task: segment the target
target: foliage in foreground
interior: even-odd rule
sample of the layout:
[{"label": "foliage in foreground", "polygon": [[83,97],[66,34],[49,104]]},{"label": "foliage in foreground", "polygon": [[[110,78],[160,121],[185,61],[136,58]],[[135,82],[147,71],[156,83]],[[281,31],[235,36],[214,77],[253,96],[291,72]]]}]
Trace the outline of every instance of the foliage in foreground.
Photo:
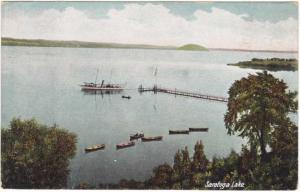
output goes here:
[{"label": "foliage in foreground", "polygon": [[[201,141],[196,143],[194,153],[192,157],[190,157],[187,148],[180,150],[175,154],[173,167],[166,163],[160,165],[153,169],[153,176],[149,179],[143,182],[123,179],[117,184],[102,184],[95,186],[85,183],[80,184],[75,188],[80,189],[203,189],[230,189],[234,190],[241,189],[253,190],[282,189],[296,189],[297,185],[297,147],[291,143],[289,147],[284,147],[289,151],[284,150],[284,154],[280,152],[276,155],[275,150],[270,153],[270,160],[261,164],[260,161],[259,156],[245,146],[243,146],[240,154],[233,151],[225,158],[220,158],[214,157],[210,162],[203,151],[204,147]],[[227,186],[223,184],[229,184]]]},{"label": "foliage in foreground", "polygon": [[153,169],[153,176],[148,180],[141,182],[130,180],[121,180],[118,185],[101,185],[97,187],[84,184],[79,185],[78,188],[111,188],[134,189],[252,189],[259,190],[276,189],[296,189],[298,177],[298,127],[289,119],[288,113],[297,111],[297,103],[295,100],[297,93],[288,91],[287,85],[281,80],[275,78],[266,72],[251,75],[235,82],[229,90],[229,95],[228,110],[225,116],[225,122],[228,134],[236,134],[248,140],[247,145],[243,145],[240,155],[233,151],[226,158],[213,158],[210,162],[206,157],[204,153],[204,147],[201,141],[196,143],[193,156],[191,158],[187,149],[181,150],[175,154],[173,167],[165,163]]},{"label": "foliage in foreground", "polygon": [[229,90],[229,94],[228,109],[224,119],[227,131],[229,135],[233,134],[237,134],[243,138],[247,138],[252,151],[259,150],[263,160],[267,158],[266,151],[267,146],[270,146],[275,140],[274,135],[281,130],[288,132],[289,130],[290,119],[288,117],[288,113],[297,111],[297,103],[295,100],[298,92],[287,91],[288,87],[283,81],[273,77],[273,76],[265,71],[262,73],[258,73],[255,75],[250,74],[247,78],[242,78],[241,80],[235,81]]},{"label": "foliage in foreground", "polygon": [[31,120],[27,120],[13,119],[10,124],[10,129],[1,129],[1,166],[2,170],[1,174],[2,184],[2,188],[14,188],[29,189],[36,188],[62,188],[66,187],[69,170],[68,171],[69,159],[75,155],[76,145],[76,135],[58,127],[56,125],[49,127],[40,124],[33,119]]}]

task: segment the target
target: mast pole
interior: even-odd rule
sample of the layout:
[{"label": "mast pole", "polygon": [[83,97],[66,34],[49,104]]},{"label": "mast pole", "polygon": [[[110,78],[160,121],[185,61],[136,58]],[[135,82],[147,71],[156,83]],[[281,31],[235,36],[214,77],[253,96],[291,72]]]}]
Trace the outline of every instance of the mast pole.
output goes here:
[{"label": "mast pole", "polygon": [[158,71],[157,64],[154,72],[155,80],[155,87],[157,87],[157,75]]},{"label": "mast pole", "polygon": [[97,67],[97,72],[95,80],[95,86],[97,82],[98,72],[99,74],[99,69]]},{"label": "mast pole", "polygon": [[113,70],[111,69],[110,77],[109,84],[111,84],[112,74]]}]

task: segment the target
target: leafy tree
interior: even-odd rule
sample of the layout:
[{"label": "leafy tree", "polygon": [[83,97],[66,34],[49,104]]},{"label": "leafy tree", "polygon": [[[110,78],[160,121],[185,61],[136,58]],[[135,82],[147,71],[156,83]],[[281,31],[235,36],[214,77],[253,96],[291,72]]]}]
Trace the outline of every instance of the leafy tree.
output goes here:
[{"label": "leafy tree", "polygon": [[199,173],[195,173],[192,175],[191,182],[192,187],[190,188],[195,189],[206,189],[204,188],[207,178],[208,178],[206,174],[205,173],[201,173],[197,172]]},{"label": "leafy tree", "polygon": [[130,180],[122,179],[119,183],[119,188],[124,189],[141,189],[145,188],[144,184],[143,182],[139,182],[132,179]]},{"label": "leafy tree", "polygon": [[240,156],[239,154],[238,171],[239,175],[239,179],[247,183],[247,186],[249,186],[249,184],[253,182],[253,171],[258,165],[258,159],[257,154],[255,151],[251,151],[244,145],[242,145],[242,148]]},{"label": "leafy tree", "polygon": [[[237,133],[243,137],[247,137],[250,145],[250,151],[244,146],[240,157],[238,169],[240,177],[248,184],[247,189],[295,189],[297,184],[298,152],[297,145],[298,147],[298,128],[288,117],[288,112],[296,112],[297,108],[297,101],[294,100],[298,92],[289,92],[286,84],[281,80],[275,78],[270,74],[264,72],[252,75],[235,82],[229,90],[229,95],[228,110],[225,116],[225,123],[229,134]],[[269,152],[266,151],[267,145],[269,148]],[[257,158],[260,153],[260,159]]]},{"label": "leafy tree", "polygon": [[194,147],[194,151],[193,160],[191,164],[192,173],[191,182],[191,188],[198,189],[204,189],[205,183],[207,179],[207,175],[206,173],[209,162],[204,152],[204,147],[202,141],[197,141],[197,142]]},{"label": "leafy tree", "polygon": [[271,184],[277,185],[276,189],[296,189],[297,185],[298,175],[297,169],[298,171],[298,127],[295,125],[287,118],[282,124],[277,126],[272,136],[271,142],[272,154],[271,158],[272,177],[274,182]]},{"label": "leafy tree", "polygon": [[62,188],[66,187],[67,182],[69,159],[75,155],[76,145],[75,147],[76,139],[76,135],[58,127],[56,125],[49,127],[39,124],[35,119],[27,120],[13,119],[10,124],[10,129],[2,129],[1,140],[1,156],[2,175],[1,173],[2,185],[5,188]]},{"label": "leafy tree", "polygon": [[152,186],[151,188],[165,189],[169,189],[171,186],[172,180],[172,176],[173,170],[171,166],[166,163],[161,165],[153,169],[154,177],[151,177],[149,181],[150,185]]},{"label": "leafy tree", "polygon": [[238,153],[237,153],[233,150],[232,150],[228,157],[224,158],[224,167],[226,171],[227,172],[231,173],[237,170],[238,170],[239,164],[239,158],[240,158]]},{"label": "leafy tree", "polygon": [[177,181],[179,180],[182,188],[188,188],[189,184],[189,180],[191,176],[191,161],[189,155],[189,153],[187,147],[184,148],[186,149],[177,152],[175,155],[174,159],[174,163],[173,167],[174,173],[172,179],[173,180]]},{"label": "leafy tree", "polygon": [[182,165],[182,160],[183,156],[180,150],[178,150],[175,155],[174,158],[173,170],[172,179],[172,183],[175,183],[181,180],[180,175],[181,175],[181,171],[183,166]]},{"label": "leafy tree", "polygon": [[202,173],[206,171],[206,166],[207,168],[208,162],[209,162],[204,153],[204,147],[201,140],[199,143],[198,140],[194,148],[194,154],[193,158],[192,167],[193,172],[202,172]]},{"label": "leafy tree", "polygon": [[266,148],[271,142],[271,134],[276,126],[282,124],[289,112],[293,112],[297,110],[297,103],[295,99],[297,92],[291,92],[287,90],[287,86],[283,81],[276,78],[264,71],[263,73],[258,73],[255,75],[250,75],[246,78],[234,82],[234,83],[229,90],[229,94],[228,109],[224,119],[228,134],[239,134],[239,136],[248,138],[249,143],[251,147],[251,150],[256,150],[253,148],[258,148],[260,151],[262,161],[266,160]]},{"label": "leafy tree", "polygon": [[215,182],[222,181],[226,174],[224,167],[225,161],[224,163],[224,159],[215,157],[213,157],[209,171],[211,172],[210,180],[211,182]]},{"label": "leafy tree", "polygon": [[75,189],[94,189],[95,187],[87,183],[83,182],[80,182],[82,183],[78,183],[80,184],[76,186]]}]

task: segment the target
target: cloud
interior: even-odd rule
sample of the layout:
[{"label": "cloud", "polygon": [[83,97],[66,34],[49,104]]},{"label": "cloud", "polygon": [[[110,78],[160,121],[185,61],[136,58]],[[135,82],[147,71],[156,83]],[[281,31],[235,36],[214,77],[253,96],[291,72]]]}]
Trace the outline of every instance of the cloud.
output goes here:
[{"label": "cloud", "polygon": [[122,10],[110,9],[105,18],[93,18],[83,11],[69,7],[61,11],[53,9],[49,9],[36,15],[18,11],[12,13],[4,12],[2,20],[2,36],[13,37],[17,38],[71,40],[106,42],[129,43],[166,45],[181,45],[189,43],[195,43],[214,48],[231,48],[254,49],[287,50],[297,50],[298,40],[298,21],[291,17],[276,23],[264,22],[247,19],[249,15],[237,15],[225,10],[217,8],[212,8],[211,12],[198,10],[193,13],[194,19],[188,20],[183,17],[172,14],[169,9],[161,5],[148,3],[146,4],[126,4]]}]

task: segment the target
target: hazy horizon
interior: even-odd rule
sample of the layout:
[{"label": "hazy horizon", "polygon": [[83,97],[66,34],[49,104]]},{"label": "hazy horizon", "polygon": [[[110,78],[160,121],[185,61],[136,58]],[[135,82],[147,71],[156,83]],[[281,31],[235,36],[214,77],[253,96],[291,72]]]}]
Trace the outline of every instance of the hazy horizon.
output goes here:
[{"label": "hazy horizon", "polygon": [[[192,44],[194,43],[189,43],[183,44],[179,46],[168,45],[164,45],[146,44],[140,44],[134,43],[130,44],[113,42],[108,42],[90,41],[72,40],[58,40],[40,39],[21,39],[24,40],[39,40],[52,41],[56,41],[73,42],[71,41],[90,43],[97,43],[102,44],[100,43],[107,44],[125,45],[126,45],[149,46],[166,47],[175,48],[179,48],[186,45]],[[298,52],[298,50],[266,50],[268,49],[263,50],[247,49],[229,48],[216,48],[204,47],[211,50],[233,50],[250,51],[260,51],[265,52],[263,51],[270,52]],[[19,38],[7,37],[2,36],[1,38],[6,38],[17,39]],[[202,46],[200,44],[196,44],[194,45],[198,45]]]}]

